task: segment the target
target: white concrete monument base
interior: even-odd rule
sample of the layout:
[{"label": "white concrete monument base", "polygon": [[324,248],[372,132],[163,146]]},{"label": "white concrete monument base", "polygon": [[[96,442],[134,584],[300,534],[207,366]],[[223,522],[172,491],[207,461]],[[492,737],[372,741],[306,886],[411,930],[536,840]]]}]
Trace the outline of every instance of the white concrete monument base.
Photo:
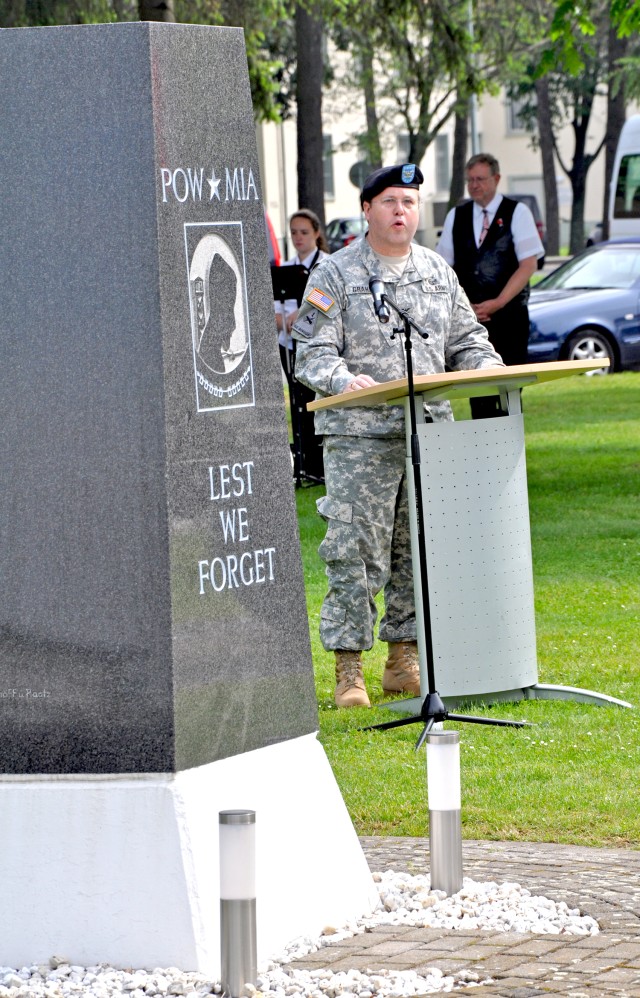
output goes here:
[{"label": "white concrete monument base", "polygon": [[245,807],[256,811],[256,879],[258,963],[277,954],[288,942],[302,935],[318,936],[324,928],[371,912],[378,895],[357,837],[323,749],[313,733],[308,735],[176,774],[137,776],[1,776],[0,781],[0,812],[2,816],[3,910],[2,964],[18,967],[47,961],[54,953],[84,967],[102,962],[137,969],[174,966],[186,971],[196,970],[220,979],[218,811]]}]

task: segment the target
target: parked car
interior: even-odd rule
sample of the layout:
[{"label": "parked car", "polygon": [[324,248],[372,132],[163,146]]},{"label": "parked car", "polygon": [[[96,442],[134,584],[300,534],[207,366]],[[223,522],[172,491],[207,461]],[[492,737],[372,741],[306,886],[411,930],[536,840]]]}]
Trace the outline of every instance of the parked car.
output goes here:
[{"label": "parked car", "polygon": [[590,231],[585,242],[587,247],[595,245],[603,240],[603,223],[597,222]]},{"label": "parked car", "polygon": [[362,215],[356,217],[338,218],[331,221],[326,225],[325,233],[329,247],[329,251],[332,253],[346,246],[366,230],[366,221]]},{"label": "parked car", "polygon": [[529,304],[530,324],[528,355],[530,361],[609,359],[610,366],[597,373],[607,373],[640,367],[640,239],[605,241],[583,250],[532,288]]}]

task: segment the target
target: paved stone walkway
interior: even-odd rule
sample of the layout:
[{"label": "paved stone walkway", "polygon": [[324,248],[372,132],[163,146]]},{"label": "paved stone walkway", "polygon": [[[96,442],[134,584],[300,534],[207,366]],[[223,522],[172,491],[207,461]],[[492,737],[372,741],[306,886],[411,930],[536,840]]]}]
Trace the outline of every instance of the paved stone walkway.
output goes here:
[{"label": "paved stone walkway", "polygon": [[[382,926],[327,947],[296,962],[297,968],[329,967],[336,970],[393,968],[421,972],[434,965],[447,974],[464,969],[478,972],[482,981],[490,977],[494,983],[455,992],[481,998],[533,998],[537,996],[562,995],[574,998],[640,998],[640,850],[596,849],[550,844],[463,841],[463,874],[477,881],[515,882],[535,893],[565,903],[598,920],[601,932],[594,937],[558,936]],[[394,870],[416,874],[429,872],[428,839],[364,837],[360,840],[372,871]]]}]

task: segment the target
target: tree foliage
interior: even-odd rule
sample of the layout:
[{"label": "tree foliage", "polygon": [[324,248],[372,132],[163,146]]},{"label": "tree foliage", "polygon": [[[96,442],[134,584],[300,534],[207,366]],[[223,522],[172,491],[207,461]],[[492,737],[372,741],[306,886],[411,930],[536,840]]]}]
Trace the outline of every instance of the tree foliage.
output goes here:
[{"label": "tree foliage", "polygon": [[366,149],[372,163],[389,137],[397,134],[399,124],[408,137],[408,158],[419,163],[429,146],[448,121],[468,106],[471,95],[497,90],[530,51],[543,46],[544,20],[530,0],[528,9],[515,0],[475,0],[473,20],[470,0],[371,0],[367,5],[349,0],[347,21],[333,27],[333,38],[338,46],[350,54],[342,82],[362,91],[368,115],[366,132],[358,137],[361,148]]},{"label": "tree foliage", "polygon": [[[562,69],[562,55],[560,42],[554,71],[540,72],[540,62],[530,63],[529,72],[511,92],[523,101],[521,113],[532,132],[540,125],[538,99],[542,95],[545,136],[552,144],[556,161],[569,180],[572,192],[569,252],[575,253],[584,246],[584,211],[587,175],[604,144],[604,133],[591,143],[589,137],[592,114],[596,97],[605,96],[608,70],[607,25],[601,20],[593,34],[580,36],[576,41],[575,50],[583,67],[580,74],[574,75]],[[563,154],[560,144],[560,137],[568,125],[574,140],[569,157]],[[534,144],[539,145],[543,132],[541,128],[538,135],[534,136]],[[540,61],[547,63],[548,49]]]},{"label": "tree foliage", "polygon": [[[582,40],[595,35],[598,23],[602,15],[600,0],[556,0],[549,36],[549,44],[539,70],[543,73],[557,65],[554,61],[559,57],[565,70],[573,75],[579,74],[584,64],[582,57]],[[640,33],[640,0],[606,0],[608,19],[615,29],[618,37],[625,38]]]},{"label": "tree foliage", "polygon": [[106,23],[121,20],[131,20],[137,18],[137,3],[133,0],[0,0],[0,24],[4,27],[50,26],[62,24]]},{"label": "tree foliage", "polygon": [[427,148],[453,113],[455,94],[460,77],[472,88],[482,86],[472,58],[473,43],[467,25],[467,0],[454,0],[449,5],[437,0],[372,0],[366,4],[349,0],[344,20],[334,26],[333,37],[339,49],[350,52],[341,78],[344,85],[359,89],[363,94],[363,107],[368,115],[368,128],[360,137],[360,145],[372,164],[381,158],[381,132],[396,130],[398,117],[409,139],[408,159],[419,163]]},{"label": "tree foliage", "polygon": [[[583,3],[562,0],[548,5],[549,29],[542,49],[534,52],[508,87],[512,95],[529,97],[524,109],[534,142],[541,150],[545,179],[549,239],[554,250],[557,243],[557,224],[553,201],[555,182],[550,153],[570,180],[572,194],[570,233],[570,251],[575,252],[584,245],[584,211],[587,174],[603,147],[606,153],[605,172],[605,206],[615,149],[624,118],[627,98],[638,84],[638,39],[620,36],[639,23],[640,2],[621,5],[615,0],[587,0]],[[594,140],[588,138],[594,105],[598,97],[606,100],[607,118],[605,130]],[[562,156],[559,137],[567,125],[573,134],[573,146],[569,157]],[[602,214],[606,220],[606,206]]]}]

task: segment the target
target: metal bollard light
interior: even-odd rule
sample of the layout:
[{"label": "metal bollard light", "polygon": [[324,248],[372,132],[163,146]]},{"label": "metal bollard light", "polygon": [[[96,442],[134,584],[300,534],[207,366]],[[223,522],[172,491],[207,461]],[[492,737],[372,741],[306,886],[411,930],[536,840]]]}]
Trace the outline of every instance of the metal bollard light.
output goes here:
[{"label": "metal bollard light", "polygon": [[255,886],[255,810],[227,810],[219,812],[220,902],[221,982],[223,994],[232,998],[241,998],[246,984],[255,984],[257,977],[256,893]]},{"label": "metal bollard light", "polygon": [[449,896],[458,892],[463,886],[462,857],[460,764],[459,733],[455,731],[431,731],[427,736],[427,771],[429,818],[429,834],[431,869],[430,877],[431,889],[444,891]]}]

